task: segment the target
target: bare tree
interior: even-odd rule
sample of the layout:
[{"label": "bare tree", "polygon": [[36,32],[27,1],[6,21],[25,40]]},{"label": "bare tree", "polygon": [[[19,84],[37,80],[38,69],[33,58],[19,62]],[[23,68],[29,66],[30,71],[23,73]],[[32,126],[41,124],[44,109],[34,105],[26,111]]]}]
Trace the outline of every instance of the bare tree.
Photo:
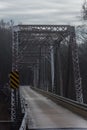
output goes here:
[{"label": "bare tree", "polygon": [[83,20],[87,20],[87,1],[85,0],[82,6],[82,14]]}]

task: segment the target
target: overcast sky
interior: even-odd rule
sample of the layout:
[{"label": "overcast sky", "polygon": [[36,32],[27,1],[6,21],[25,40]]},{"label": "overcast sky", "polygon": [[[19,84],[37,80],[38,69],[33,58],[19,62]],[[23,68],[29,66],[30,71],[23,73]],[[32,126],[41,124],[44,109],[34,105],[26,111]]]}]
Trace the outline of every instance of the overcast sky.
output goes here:
[{"label": "overcast sky", "polygon": [[28,24],[79,24],[79,17],[81,14],[81,7],[84,0],[0,0],[0,19],[3,19],[8,20],[13,19],[17,25],[19,23]]}]

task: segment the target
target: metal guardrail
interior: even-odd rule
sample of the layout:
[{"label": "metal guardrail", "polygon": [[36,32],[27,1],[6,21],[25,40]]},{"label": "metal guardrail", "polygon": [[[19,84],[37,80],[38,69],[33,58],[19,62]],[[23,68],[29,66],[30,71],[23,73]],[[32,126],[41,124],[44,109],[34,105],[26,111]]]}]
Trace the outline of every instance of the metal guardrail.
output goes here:
[{"label": "metal guardrail", "polygon": [[22,121],[22,123],[19,129],[20,130],[26,130],[27,126],[27,112],[26,112]]},{"label": "metal guardrail", "polygon": [[49,98],[58,104],[59,104],[64,107],[79,115],[85,118],[86,120],[87,118],[87,104],[83,104],[79,103],[78,102],[64,97],[54,94],[50,92],[49,92],[39,89],[31,87],[32,89],[36,91]]},{"label": "metal guardrail", "polygon": [[21,104],[22,113],[25,113],[26,105],[26,101],[24,97],[22,96],[20,96]]},{"label": "metal guardrail", "polygon": [[25,113],[20,127],[19,130],[26,130],[27,126],[28,115],[27,112],[27,104],[25,99],[22,95],[20,98],[21,102],[21,105],[22,113]]},{"label": "metal guardrail", "polygon": [[[87,119],[87,104],[81,104],[76,101],[74,101],[70,99],[57,95],[43,90],[31,87],[32,89],[36,91],[49,98],[58,104],[59,104],[64,107],[72,111],[72,112],[76,112],[74,113],[78,114],[83,117]],[[27,110],[27,104],[25,99],[22,95],[21,97],[21,103],[22,111],[24,114],[25,112],[24,117],[23,119],[20,127],[19,130],[26,130],[27,126],[28,117]]]}]

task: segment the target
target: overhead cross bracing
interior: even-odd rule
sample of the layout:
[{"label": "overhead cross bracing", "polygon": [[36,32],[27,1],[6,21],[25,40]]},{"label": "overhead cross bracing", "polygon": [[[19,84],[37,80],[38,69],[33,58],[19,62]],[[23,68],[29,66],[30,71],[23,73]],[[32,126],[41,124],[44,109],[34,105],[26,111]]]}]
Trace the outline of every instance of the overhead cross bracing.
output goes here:
[{"label": "overhead cross bracing", "polygon": [[[19,25],[13,27],[12,36],[12,70],[18,70],[20,73],[24,67],[32,68],[31,69],[33,73],[33,84],[34,86],[60,95],[63,96],[76,100],[81,103],[83,103],[83,98],[80,73],[79,67],[78,52],[75,35],[75,29],[73,26],[65,25]],[[67,50],[67,58],[68,56],[67,60],[66,57],[61,62],[61,54],[65,55],[63,49],[65,49],[61,46],[66,45],[65,50],[66,52]],[[14,98],[13,94],[12,96],[12,100]],[[63,48],[62,50],[61,52],[61,48]]]},{"label": "overhead cross bracing", "polygon": [[[41,57],[42,56],[43,56],[50,53],[50,48],[48,47],[52,44],[53,47],[54,45],[55,44],[51,41],[60,40],[64,39],[64,36],[65,38],[68,32],[68,27],[70,26],[53,26],[39,25],[41,26],[37,25],[29,25],[31,26],[24,25],[20,25],[15,27],[14,26],[15,35],[17,35],[17,31],[19,36],[18,39],[19,45],[19,49],[18,53],[19,51],[18,57],[19,55],[18,60],[19,60],[18,62],[19,64],[24,63],[26,63],[28,61],[30,63],[38,63],[37,60],[40,54],[39,55],[40,49],[40,47],[45,48],[47,49],[42,49]],[[32,58],[29,57],[33,57],[33,60],[32,62]]]}]

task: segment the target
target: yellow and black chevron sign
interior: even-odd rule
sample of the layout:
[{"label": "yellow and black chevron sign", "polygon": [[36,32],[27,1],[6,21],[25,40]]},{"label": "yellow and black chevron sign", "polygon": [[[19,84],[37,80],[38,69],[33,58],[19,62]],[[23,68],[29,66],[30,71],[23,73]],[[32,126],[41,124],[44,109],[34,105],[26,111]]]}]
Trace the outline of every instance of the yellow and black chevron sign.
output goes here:
[{"label": "yellow and black chevron sign", "polygon": [[14,89],[20,88],[19,87],[19,75],[18,71],[14,71],[10,73],[10,87]]}]

